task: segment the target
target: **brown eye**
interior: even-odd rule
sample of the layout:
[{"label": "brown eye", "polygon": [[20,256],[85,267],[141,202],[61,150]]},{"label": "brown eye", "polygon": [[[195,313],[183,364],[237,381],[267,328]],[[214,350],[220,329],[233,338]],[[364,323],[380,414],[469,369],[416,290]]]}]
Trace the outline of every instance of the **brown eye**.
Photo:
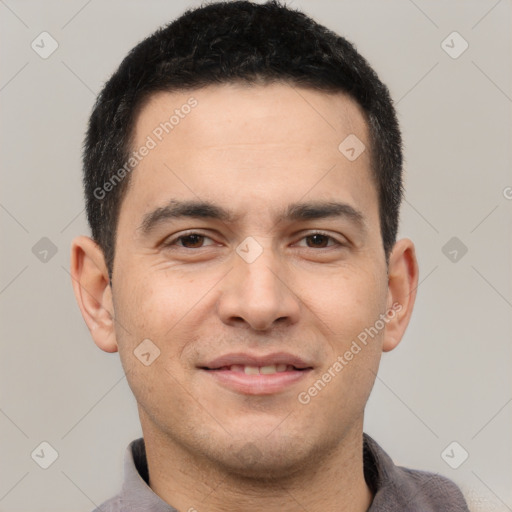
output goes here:
[{"label": "brown eye", "polygon": [[163,246],[167,248],[173,248],[180,247],[178,248],[197,249],[213,245],[216,243],[209,237],[205,235],[198,232],[190,232],[187,234],[182,234],[181,236],[177,236],[164,242]]},{"label": "brown eye", "polygon": [[[326,247],[329,247],[333,245],[340,245],[340,243],[335,240],[332,236],[326,235],[322,233],[314,233],[303,238],[306,240],[306,246],[315,249],[322,249]],[[330,244],[329,242],[334,242]]]},{"label": "brown eye", "polygon": [[305,237],[305,238],[308,242],[308,247],[319,248],[323,248],[328,246],[328,243],[331,238],[331,237],[326,235],[320,234],[315,234]]},{"label": "brown eye", "polygon": [[206,237],[204,235],[196,234],[189,234],[191,235],[182,236],[177,239],[182,247],[191,248],[198,248],[202,246]]}]

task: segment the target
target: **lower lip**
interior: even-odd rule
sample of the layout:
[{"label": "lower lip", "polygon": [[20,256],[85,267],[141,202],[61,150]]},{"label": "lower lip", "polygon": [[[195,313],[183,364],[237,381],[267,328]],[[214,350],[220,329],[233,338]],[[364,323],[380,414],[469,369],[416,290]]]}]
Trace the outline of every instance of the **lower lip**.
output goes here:
[{"label": "lower lip", "polygon": [[302,370],[279,372],[272,374],[247,375],[242,372],[236,372],[229,370],[201,370],[211,376],[221,386],[239,393],[250,395],[268,395],[277,393],[285,390],[294,384],[304,379],[309,373],[311,369]]}]

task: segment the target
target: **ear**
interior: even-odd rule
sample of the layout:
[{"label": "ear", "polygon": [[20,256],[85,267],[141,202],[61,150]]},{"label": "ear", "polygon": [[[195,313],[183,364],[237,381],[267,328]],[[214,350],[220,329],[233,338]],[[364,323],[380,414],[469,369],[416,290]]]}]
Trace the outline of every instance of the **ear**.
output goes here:
[{"label": "ear", "polygon": [[396,243],[390,255],[388,269],[388,284],[387,315],[388,321],[386,325],[382,349],[387,352],[395,348],[401,340],[409,322],[415,302],[419,271],[415,253],[415,248],[413,242],[408,239],[402,239]]},{"label": "ear", "polygon": [[116,352],[118,348],[115,336],[114,321],[114,313],[112,295],[107,268],[102,249],[90,238],[83,235],[72,240],[71,253],[71,269],[72,283],[76,299],[80,308],[82,315],[94,341],[98,347],[107,352]]}]

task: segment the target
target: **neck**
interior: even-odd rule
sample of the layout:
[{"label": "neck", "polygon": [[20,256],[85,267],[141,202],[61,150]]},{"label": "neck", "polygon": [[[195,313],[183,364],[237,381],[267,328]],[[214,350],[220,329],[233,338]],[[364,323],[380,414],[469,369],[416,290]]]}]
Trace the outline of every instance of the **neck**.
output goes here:
[{"label": "neck", "polygon": [[353,433],[349,433],[325,456],[306,465],[291,474],[284,475],[278,479],[258,479],[240,476],[222,468],[210,460],[201,459],[167,437],[143,424],[143,428],[151,489],[163,500],[177,509],[189,512],[199,511],[222,512],[241,510],[248,512],[264,510],[270,511],[289,512],[299,509],[311,512],[367,512],[373,497],[364,479],[362,426]]}]

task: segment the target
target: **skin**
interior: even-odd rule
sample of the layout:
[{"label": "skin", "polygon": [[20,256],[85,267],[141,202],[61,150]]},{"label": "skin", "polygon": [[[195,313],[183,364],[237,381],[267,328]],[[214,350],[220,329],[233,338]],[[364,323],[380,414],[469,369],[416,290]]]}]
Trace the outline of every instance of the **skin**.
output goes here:
[{"label": "skin", "polygon": [[[133,147],[138,148],[161,122],[193,96],[199,103],[137,166],[120,210],[111,288],[102,251],[88,236],[77,237],[72,243],[71,268],[76,299],[96,345],[106,352],[118,351],[138,408],[147,451],[151,488],[165,501],[180,510],[217,511],[292,511],[300,506],[309,511],[366,511],[373,499],[363,476],[362,439],[364,408],[375,380],[382,352],[391,350],[400,342],[412,313],[418,281],[418,269],[413,242],[405,238],[396,242],[387,267],[379,225],[377,190],[371,174],[368,148],[352,163],[338,149],[340,142],[353,133],[369,148],[368,130],[361,108],[346,95],[326,93],[280,84],[250,87],[232,84],[152,96],[137,118]],[[313,368],[302,380],[275,394],[249,395],[224,388],[197,366],[218,356],[237,351],[264,354],[277,351],[291,352],[312,364]],[[231,211],[237,218],[227,221],[205,218],[169,219],[145,235],[139,228],[145,215],[172,200],[206,200]],[[395,302],[402,306],[392,319],[308,404],[299,403],[298,394],[309,389],[350,346],[360,333],[375,323]],[[362,213],[361,226],[346,217],[305,220],[279,220],[279,214],[292,203],[303,201],[342,201]],[[132,351],[147,337],[160,349],[160,355],[150,366],[144,366]],[[250,235],[261,245],[262,254],[249,264],[235,250]],[[178,239],[192,229],[207,238]],[[328,237],[310,237],[319,230]]]}]

